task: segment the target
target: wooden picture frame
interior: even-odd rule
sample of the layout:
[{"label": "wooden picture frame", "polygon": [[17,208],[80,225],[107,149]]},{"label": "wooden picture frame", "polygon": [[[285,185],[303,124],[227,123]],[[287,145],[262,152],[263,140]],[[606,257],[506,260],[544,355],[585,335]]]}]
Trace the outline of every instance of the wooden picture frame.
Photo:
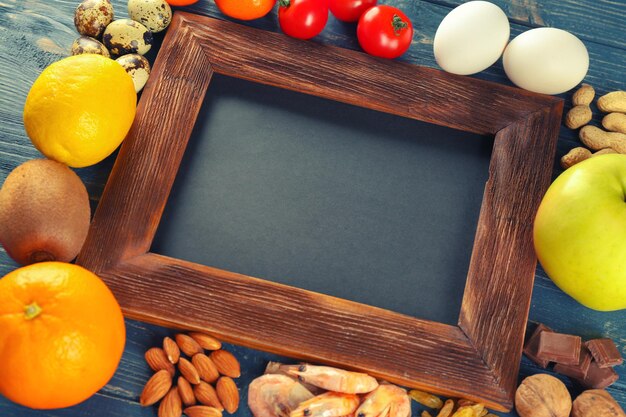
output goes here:
[{"label": "wooden picture frame", "polygon": [[[498,411],[512,408],[536,265],[532,241],[532,219],[550,180],[563,103],[558,99],[468,77],[456,76],[432,69],[372,57],[359,52],[298,40],[220,20],[176,12],[138,106],[135,122],[119,153],[100,202],[78,262],[101,276],[114,292],[127,317],[167,326],[206,331],[229,342],[291,357],[363,371],[395,383],[445,395],[481,401]],[[458,325],[436,323],[353,302],[151,253],[150,248],[194,124],[214,72],[484,135],[496,135]]]}]

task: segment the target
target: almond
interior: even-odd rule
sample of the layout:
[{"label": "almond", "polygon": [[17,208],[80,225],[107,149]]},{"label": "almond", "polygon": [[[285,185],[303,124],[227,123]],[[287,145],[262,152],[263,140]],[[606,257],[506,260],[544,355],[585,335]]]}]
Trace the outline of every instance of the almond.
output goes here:
[{"label": "almond", "polygon": [[174,340],[168,337],[165,337],[163,343],[163,349],[165,353],[167,358],[172,364],[176,364],[178,362],[180,355],[180,350],[178,346]]},{"label": "almond", "polygon": [[191,357],[197,353],[203,353],[203,349],[194,339],[187,335],[183,334],[178,334],[174,337],[178,346],[183,353],[189,357]]},{"label": "almond", "polygon": [[183,404],[188,407],[196,404],[196,399],[192,388],[189,382],[182,376],[178,378],[178,390]]},{"label": "almond", "polygon": [[183,377],[190,383],[195,385],[200,383],[200,378],[197,370],[191,362],[186,359],[181,357],[178,363],[178,368]]},{"label": "almond", "polygon": [[215,338],[206,334],[197,332],[192,332],[188,334],[192,338],[204,349],[213,351],[221,349],[221,342]]},{"label": "almond", "polygon": [[184,409],[184,414],[189,417],[222,417],[222,412],[214,407],[206,406],[193,406]]},{"label": "almond", "polygon": [[219,378],[220,374],[217,367],[214,363],[209,357],[202,353],[196,353],[192,358],[192,363],[197,370],[201,379],[205,381],[210,383],[215,382]]},{"label": "almond", "polygon": [[201,380],[200,384],[194,386],[193,390],[196,398],[201,404],[209,406],[216,408],[221,411],[224,409],[218,397],[216,390],[209,384]]},{"label": "almond", "polygon": [[160,370],[151,377],[146,384],[140,397],[140,404],[143,406],[148,406],[154,404],[166,395],[170,389],[172,384],[172,378],[169,372],[165,370]]},{"label": "almond", "polygon": [[160,404],[158,410],[158,417],[181,417],[182,413],[182,402],[176,387],[172,387]]},{"label": "almond", "polygon": [[223,350],[218,350],[211,353],[210,357],[216,366],[220,374],[233,378],[238,378],[241,374],[240,369],[240,365],[236,358],[230,352]]},{"label": "almond", "polygon": [[160,370],[167,370],[173,378],[175,373],[175,369],[172,363],[168,359],[162,348],[155,347],[148,350],[145,354],[145,360],[152,370],[156,372]]},{"label": "almond", "polygon": [[239,393],[236,385],[233,379],[227,376],[223,376],[217,381],[216,388],[217,395],[226,411],[231,414],[235,413],[238,408],[239,404]]}]

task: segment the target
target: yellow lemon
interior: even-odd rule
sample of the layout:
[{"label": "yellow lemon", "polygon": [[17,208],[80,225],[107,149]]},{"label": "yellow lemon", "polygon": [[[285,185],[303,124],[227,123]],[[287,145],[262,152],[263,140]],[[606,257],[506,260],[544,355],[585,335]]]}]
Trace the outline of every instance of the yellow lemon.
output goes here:
[{"label": "yellow lemon", "polygon": [[68,57],[52,64],[41,73],[31,88],[24,107],[24,124],[26,132],[37,149],[49,158],[73,167],[84,167],[98,163],[112,153],[121,143],[130,129],[135,115],[136,105],[136,95],[132,79],[120,64],[108,58],[93,53]]}]

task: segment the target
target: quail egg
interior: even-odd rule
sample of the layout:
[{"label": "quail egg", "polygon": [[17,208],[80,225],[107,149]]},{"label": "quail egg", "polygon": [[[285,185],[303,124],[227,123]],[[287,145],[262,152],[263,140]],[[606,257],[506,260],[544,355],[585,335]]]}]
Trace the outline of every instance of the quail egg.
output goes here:
[{"label": "quail egg", "polygon": [[85,36],[81,36],[74,41],[71,47],[71,55],[91,54],[95,54],[102,55],[106,57],[110,57],[109,51],[107,49],[102,43],[95,39],[90,37]]},{"label": "quail egg", "polygon": [[141,23],[154,33],[160,32],[166,29],[170,23],[172,18],[172,12],[168,3],[164,0],[128,0],[128,12],[131,19]]},{"label": "quail egg", "polygon": [[147,59],[141,55],[137,54],[128,54],[115,59],[126,71],[132,77],[135,89],[137,93],[143,89],[150,75],[150,65]]},{"label": "quail egg", "polygon": [[87,36],[95,38],[99,38],[113,19],[114,15],[113,7],[110,0],[83,0],[75,10],[74,23],[77,30],[81,35]]},{"label": "quail egg", "polygon": [[149,51],[153,42],[153,37],[151,32],[142,24],[130,19],[119,19],[108,25],[103,35],[103,43],[109,50],[111,54],[119,56],[127,54],[138,53],[142,55]]}]

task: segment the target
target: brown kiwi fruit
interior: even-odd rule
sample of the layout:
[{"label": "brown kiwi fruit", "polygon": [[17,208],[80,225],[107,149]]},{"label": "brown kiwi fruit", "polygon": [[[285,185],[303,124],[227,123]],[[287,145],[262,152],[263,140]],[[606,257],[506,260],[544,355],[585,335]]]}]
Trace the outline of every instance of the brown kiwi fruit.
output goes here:
[{"label": "brown kiwi fruit", "polygon": [[44,159],[36,159],[24,163],[13,170],[7,177],[0,191],[0,241],[8,254],[17,262],[24,265],[45,261],[54,261],[69,262],[77,256],[86,238],[90,221],[90,208],[87,190],[78,176],[66,166],[55,161]]}]

